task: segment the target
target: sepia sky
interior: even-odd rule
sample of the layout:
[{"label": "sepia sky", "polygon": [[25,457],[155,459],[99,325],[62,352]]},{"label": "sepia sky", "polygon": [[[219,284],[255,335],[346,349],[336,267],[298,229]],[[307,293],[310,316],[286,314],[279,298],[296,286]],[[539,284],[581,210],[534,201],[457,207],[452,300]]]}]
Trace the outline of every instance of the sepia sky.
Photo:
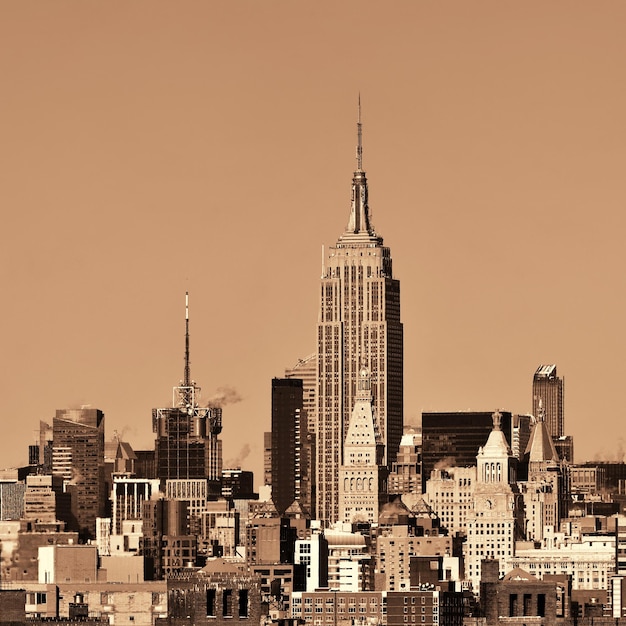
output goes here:
[{"label": "sepia sky", "polygon": [[626,255],[626,3],[620,1],[343,1],[199,0],[64,1],[2,0],[0,4],[0,179],[2,303],[0,402],[0,468],[24,463],[40,419],[51,421],[56,409],[90,404],[106,413],[107,439],[117,430],[137,449],[152,447],[151,408],[171,404],[172,389],[183,375],[185,290],[190,292],[191,371],[206,400],[225,391],[231,401],[223,410],[225,463],[251,469],[261,482],[263,432],[270,429],[270,380],[315,350],[322,245],[332,245],[346,226],[355,158],[357,96],[362,96],[364,157],[374,226],[392,251],[395,276],[401,280],[401,307],[405,333],[405,423],[416,423],[422,410],[531,410],[531,379],[538,364],[554,363],[565,380],[565,430],[575,437],[575,459],[622,459],[625,433]]}]

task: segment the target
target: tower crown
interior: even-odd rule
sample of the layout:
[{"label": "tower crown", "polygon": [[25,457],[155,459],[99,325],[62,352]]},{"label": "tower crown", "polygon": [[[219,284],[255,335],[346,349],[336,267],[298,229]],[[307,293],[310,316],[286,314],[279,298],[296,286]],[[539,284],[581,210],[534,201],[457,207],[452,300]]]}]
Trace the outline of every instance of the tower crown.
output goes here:
[{"label": "tower crown", "polygon": [[360,96],[359,94],[357,129],[356,168],[352,182],[351,208],[348,223],[345,231],[340,240],[343,241],[362,241],[365,239],[370,239],[379,240],[371,223],[368,201],[368,187],[366,175],[363,169],[363,162],[361,110]]}]

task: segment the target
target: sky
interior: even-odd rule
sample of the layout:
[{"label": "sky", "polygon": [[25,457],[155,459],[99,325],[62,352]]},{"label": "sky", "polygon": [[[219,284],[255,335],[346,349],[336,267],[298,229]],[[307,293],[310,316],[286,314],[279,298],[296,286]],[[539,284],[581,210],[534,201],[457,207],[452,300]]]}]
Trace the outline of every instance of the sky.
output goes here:
[{"label": "sky", "polygon": [[224,464],[254,470],[257,486],[262,475],[263,432],[271,429],[271,380],[315,350],[322,247],[334,244],[347,224],[355,159],[357,100],[362,100],[363,152],[373,224],[391,250],[395,277],[400,280],[405,359],[405,423],[416,424],[422,411],[486,410],[531,411],[532,374],[540,364],[554,363],[565,380],[565,431],[575,437],[575,460],[623,460],[626,295],[624,273],[626,126],[626,4],[622,1],[344,1],[204,0],[198,1],[0,0],[0,136],[1,294],[0,468],[24,464],[40,420],[51,421],[56,409],[88,405],[105,411],[107,440],[117,432],[136,449],[152,449],[151,408],[171,405],[173,388],[183,376],[185,291],[190,296],[191,370],[205,400],[223,394]]}]

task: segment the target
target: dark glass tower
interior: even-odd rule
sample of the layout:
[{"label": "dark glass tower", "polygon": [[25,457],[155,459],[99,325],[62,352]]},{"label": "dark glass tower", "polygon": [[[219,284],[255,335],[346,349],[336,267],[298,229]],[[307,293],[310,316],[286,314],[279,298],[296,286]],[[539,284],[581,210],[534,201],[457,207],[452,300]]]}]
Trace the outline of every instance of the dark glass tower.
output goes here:
[{"label": "dark glass tower", "polygon": [[310,491],[306,489],[307,478],[303,470],[307,455],[306,444],[306,418],[303,408],[303,380],[295,378],[273,378],[272,383],[272,416],[271,449],[272,499],[277,510],[281,516],[296,501],[308,508],[307,496]]}]

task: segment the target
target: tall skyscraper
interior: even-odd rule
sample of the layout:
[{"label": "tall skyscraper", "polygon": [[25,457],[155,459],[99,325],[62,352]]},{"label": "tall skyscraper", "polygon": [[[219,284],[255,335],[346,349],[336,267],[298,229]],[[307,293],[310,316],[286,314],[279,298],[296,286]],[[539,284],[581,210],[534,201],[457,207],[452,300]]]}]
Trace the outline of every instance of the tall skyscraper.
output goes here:
[{"label": "tall skyscraper", "polygon": [[554,365],[540,365],[533,376],[532,401],[533,408],[532,412],[534,416],[538,416],[539,412],[539,405],[541,400],[543,407],[544,420],[550,436],[554,439],[564,436],[564,378],[557,377],[557,367]]},{"label": "tall skyscraper", "polygon": [[277,510],[282,515],[296,500],[309,514],[311,506],[311,492],[308,468],[311,451],[306,435],[307,431],[307,420],[306,413],[303,409],[303,380],[296,378],[273,378],[272,383],[272,432],[271,436],[272,462],[272,499]]},{"label": "tall skyscraper", "polygon": [[395,459],[403,431],[403,328],[400,319],[400,283],[393,277],[391,253],[371,224],[368,202],[368,184],[362,164],[362,135],[359,103],[357,130],[357,166],[353,176],[350,214],[345,230],[335,245],[329,248],[322,271],[318,328],[318,374],[316,443],[317,453],[317,470],[316,515],[326,526],[339,520],[338,478],[344,441],[352,409],[356,400],[359,373],[363,365],[371,372],[373,404],[382,442],[385,447],[384,462],[388,467]]},{"label": "tall skyscraper", "polygon": [[152,411],[153,432],[156,433],[155,450],[157,478],[161,479],[163,487],[167,479],[207,479],[209,483],[209,494],[219,495],[222,466],[222,443],[218,436],[222,429],[222,408],[200,406],[200,388],[190,376],[188,294],[186,294],[185,337],[185,358],[184,379],[173,390],[173,402],[171,408],[157,408]]},{"label": "tall skyscraper", "polygon": [[82,408],[76,409],[57,410],[53,422],[52,473],[63,478],[65,494],[69,494],[70,502],[70,511],[66,511],[67,515],[59,511],[59,518],[67,523],[67,530],[77,531],[82,539],[95,539],[96,518],[103,516],[106,496],[104,477],[104,413],[98,409]]}]

